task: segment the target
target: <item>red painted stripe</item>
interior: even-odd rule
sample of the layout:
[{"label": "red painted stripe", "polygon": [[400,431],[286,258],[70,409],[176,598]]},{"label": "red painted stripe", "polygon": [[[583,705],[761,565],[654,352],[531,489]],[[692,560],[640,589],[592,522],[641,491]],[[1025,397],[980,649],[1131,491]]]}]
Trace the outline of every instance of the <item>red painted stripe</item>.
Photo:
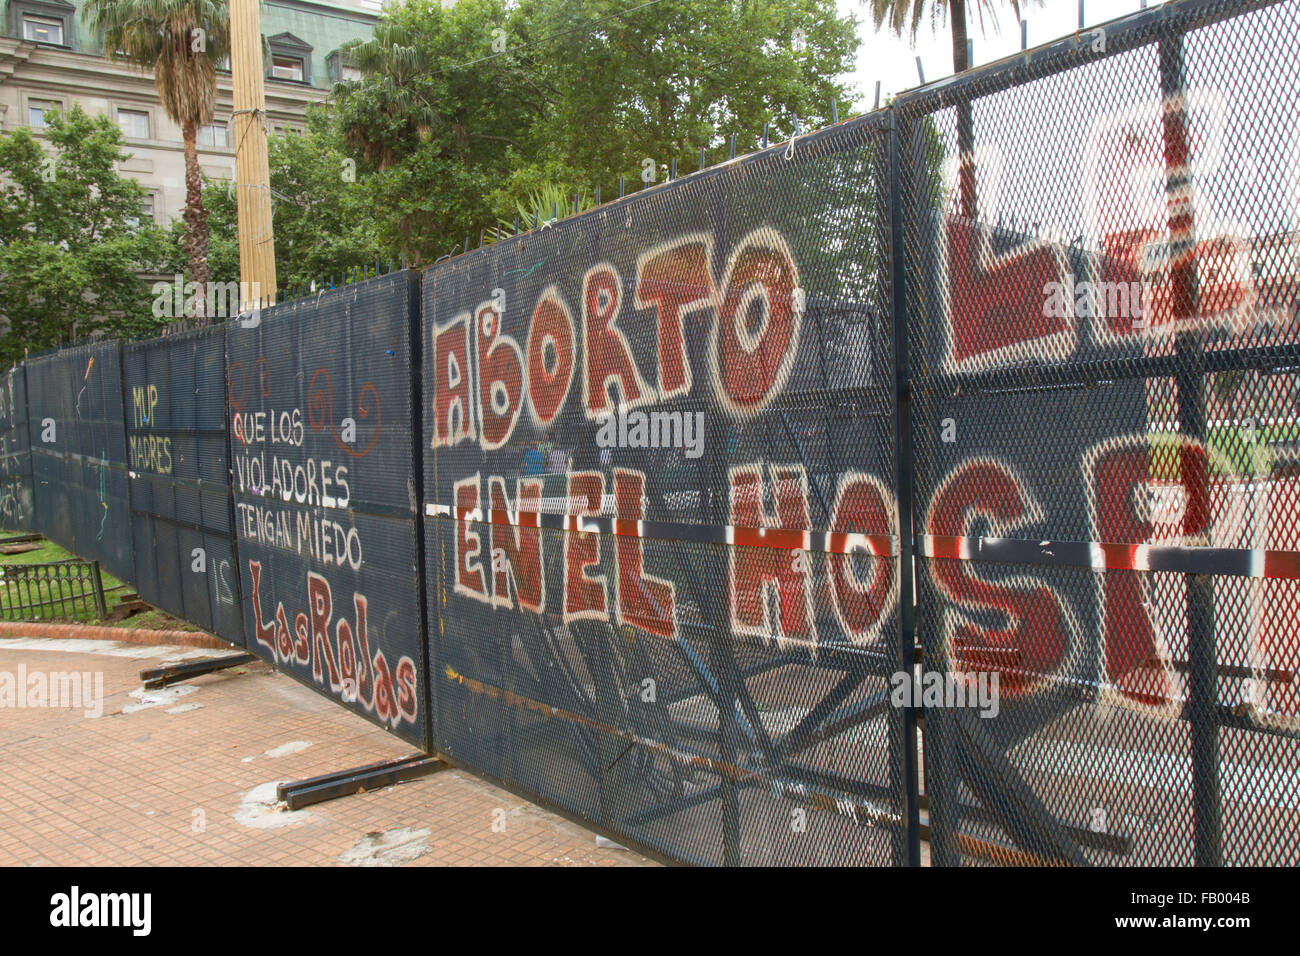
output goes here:
[{"label": "red painted stripe", "polygon": [[1300,578],[1300,552],[1288,551],[1264,551],[1264,570],[1263,577],[1294,580]]},{"label": "red painted stripe", "polygon": [[[759,529],[733,526],[731,530],[734,543],[752,547],[766,547],[781,550],[815,550],[833,554],[851,554],[861,542],[873,555],[891,557],[898,554],[895,538],[891,535],[841,531],[831,532],[807,531],[803,529],[770,528]],[[474,522],[531,528],[542,527],[542,512],[519,511],[512,520],[508,512],[498,509],[470,509],[456,506],[450,510],[458,522],[468,522],[473,511],[484,510],[485,516]],[[605,515],[582,515],[566,514],[551,516],[561,521],[566,531],[581,532],[581,519],[594,517],[612,522],[614,535],[626,537],[660,537],[638,532],[638,519],[626,519]],[[715,526],[697,525],[679,525],[684,529],[709,532],[719,539],[726,539],[726,529]],[[646,520],[646,524],[671,527],[673,523]],[[690,534],[682,534],[682,540],[692,541]]]}]

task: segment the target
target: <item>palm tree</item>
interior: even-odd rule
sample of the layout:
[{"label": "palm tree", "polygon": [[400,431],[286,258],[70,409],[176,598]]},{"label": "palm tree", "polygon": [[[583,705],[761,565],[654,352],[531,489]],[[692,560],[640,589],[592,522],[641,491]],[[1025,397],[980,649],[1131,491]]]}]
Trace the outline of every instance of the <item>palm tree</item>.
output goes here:
[{"label": "palm tree", "polygon": [[[870,0],[870,6],[873,25],[877,28],[886,22],[900,37],[906,27],[914,43],[924,11],[929,8],[932,22],[937,22],[942,14],[950,21],[954,74],[965,72],[969,67],[967,48],[968,31],[967,16],[968,0]],[[958,110],[959,187],[960,207],[963,216],[974,219],[976,211],[972,153],[974,146],[973,121],[969,103],[963,102]],[[996,24],[998,0],[969,0],[978,15],[980,30],[984,31],[986,12],[991,23]],[[1021,14],[1022,0],[1007,0],[1018,20]],[[1025,0],[1029,3],[1042,0]]]},{"label": "palm tree", "polygon": [[199,286],[196,306],[202,306],[209,277],[207,212],[202,201],[202,181],[197,150],[198,129],[212,120],[216,98],[216,70],[230,55],[229,12],[227,0],[88,0],[82,12],[83,21],[92,30],[102,31],[107,59],[127,62],[144,72],[153,71],[155,85],[166,114],[182,128],[186,171],[185,246],[190,280]]}]

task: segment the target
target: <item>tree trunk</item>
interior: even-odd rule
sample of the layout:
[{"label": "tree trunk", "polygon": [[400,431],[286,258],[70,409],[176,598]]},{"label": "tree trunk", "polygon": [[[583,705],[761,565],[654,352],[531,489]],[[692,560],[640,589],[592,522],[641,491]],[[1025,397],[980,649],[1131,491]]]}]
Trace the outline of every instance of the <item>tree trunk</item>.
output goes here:
[{"label": "tree trunk", "polygon": [[[964,99],[958,101],[957,110],[959,163],[958,182],[960,215],[968,219],[976,218],[977,210],[974,157],[973,107],[970,101]],[[967,48],[968,39],[965,0],[949,0],[949,14],[952,42],[954,74],[964,73],[969,67]]]},{"label": "tree trunk", "polygon": [[967,52],[968,32],[966,17],[966,7],[965,0],[950,0],[949,7],[949,15],[951,22],[951,27],[954,73],[959,74],[966,71],[969,67]]},{"label": "tree trunk", "polygon": [[186,177],[186,202],[183,218],[186,226],[184,242],[188,262],[189,280],[197,287],[191,314],[200,324],[206,324],[208,310],[206,293],[210,277],[208,262],[208,214],[202,202],[202,180],[197,151],[197,123],[188,120],[184,125],[183,130]]}]

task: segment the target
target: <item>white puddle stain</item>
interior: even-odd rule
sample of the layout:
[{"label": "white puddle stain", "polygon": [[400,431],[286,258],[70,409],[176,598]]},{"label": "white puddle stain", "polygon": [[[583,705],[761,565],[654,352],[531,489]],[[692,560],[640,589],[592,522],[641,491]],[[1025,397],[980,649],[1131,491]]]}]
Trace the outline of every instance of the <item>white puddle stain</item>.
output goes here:
[{"label": "white puddle stain", "polygon": [[429,830],[400,827],[392,830],[367,833],[351,848],[338,857],[338,862],[344,865],[368,867],[401,865],[422,857],[429,852],[428,838]]},{"label": "white puddle stain", "polygon": [[[313,742],[298,740],[289,742],[263,752],[262,756],[276,758],[302,752],[312,746]],[[248,763],[254,761],[260,755],[249,755],[241,758],[241,762]]]},{"label": "white puddle stain", "polygon": [[242,825],[258,829],[275,829],[307,821],[313,816],[305,810],[289,811],[282,802],[277,799],[276,792],[278,781],[273,781],[256,786],[244,795],[239,806],[233,814],[234,819]]},{"label": "white puddle stain", "polygon": [[268,757],[275,758],[301,752],[313,745],[310,741],[295,740],[265,751],[264,755]]},{"label": "white puddle stain", "polygon": [[155,707],[173,705],[180,698],[198,690],[198,688],[190,685],[177,685],[153,690],[146,690],[140,687],[128,694],[139,702],[124,705],[121,712],[128,714]]}]

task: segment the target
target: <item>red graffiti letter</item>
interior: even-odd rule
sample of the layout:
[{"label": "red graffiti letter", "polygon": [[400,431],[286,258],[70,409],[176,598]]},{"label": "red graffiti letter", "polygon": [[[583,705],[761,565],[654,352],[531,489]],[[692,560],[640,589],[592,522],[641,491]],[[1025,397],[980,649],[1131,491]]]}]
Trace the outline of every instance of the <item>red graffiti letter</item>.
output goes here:
[{"label": "red graffiti letter", "polygon": [[[898,598],[898,571],[896,559],[889,554],[877,554],[862,535],[893,535],[897,533],[895,514],[890,494],[878,480],[864,474],[848,473],[840,481],[830,525],[832,530],[829,572],[832,598],[837,615],[848,637],[855,641],[866,641],[878,632],[881,623],[893,610]],[[864,579],[858,571],[869,559],[869,565]]]},{"label": "red graffiti letter", "polygon": [[584,401],[588,419],[604,415],[609,407],[608,385],[618,381],[621,402],[631,407],[653,400],[653,395],[637,369],[626,337],[614,324],[621,307],[622,291],[620,278],[612,268],[603,264],[592,267],[583,279],[583,349],[585,360]]},{"label": "red graffiti letter", "polygon": [[465,313],[450,324],[433,332],[434,366],[434,416],[435,446],[449,446],[475,436],[469,344],[470,315]]},{"label": "red graffiti letter", "polygon": [[708,234],[695,234],[644,254],[637,261],[637,284],[634,304],[639,309],[656,309],[658,334],[659,398],[690,394],[692,384],[691,370],[686,356],[683,320],[687,313],[713,305],[715,298],[711,272],[712,240]]},{"label": "red graffiti letter", "polygon": [[[977,576],[963,544],[953,542],[937,543],[928,564],[934,580],[942,594],[958,608],[945,614],[945,640],[951,645],[952,669],[999,671],[1001,686],[1008,693],[1021,693],[1060,667],[1074,632],[1066,605],[1052,589],[1036,579],[1021,577],[987,580]],[[1039,509],[1009,469],[997,462],[985,459],[960,464],[942,483],[934,498],[925,526],[929,535],[963,538],[982,520],[988,522],[994,536],[1041,519]],[[971,610],[997,613],[1005,623],[998,627],[987,627],[969,614]]]},{"label": "red graffiti letter", "polygon": [[481,447],[488,450],[498,449],[507,443],[516,425],[522,406],[523,372],[523,357],[517,341],[501,332],[502,316],[492,303],[481,305],[476,314],[476,324],[480,333],[479,356],[479,413],[482,426],[480,438]]},{"label": "red graffiti letter", "polygon": [[761,409],[781,390],[792,368],[799,344],[803,303],[799,299],[797,266],[783,238],[768,226],[748,234],[732,254],[726,270],[723,295],[711,350],[714,367],[715,387],[721,400],[734,411],[751,412]]},{"label": "red graffiti letter", "polygon": [[[1151,513],[1151,449],[1145,435],[1098,447],[1086,460],[1091,495],[1094,534],[1107,553],[1107,570],[1101,574],[1101,608],[1106,676],[1128,698],[1144,705],[1167,706],[1174,695],[1172,675],[1159,647],[1147,605],[1143,575],[1137,568],[1137,548],[1151,540],[1157,529]],[[1207,458],[1203,445],[1180,439],[1177,452],[1181,482],[1187,496],[1180,534],[1173,537],[1190,544],[1203,535],[1208,526]]]},{"label": "red graffiti letter", "polygon": [[950,342],[948,364],[959,369],[974,359],[999,361],[1015,357],[1016,347],[1027,342],[1040,342],[1039,348],[1050,347],[1054,356],[1061,357],[1074,348],[1076,335],[1074,320],[1063,316],[1045,316],[1049,283],[1061,283],[1067,270],[1057,251],[1044,243],[1028,242],[1006,255],[994,258],[988,226],[952,218],[947,226]]},{"label": "red graffiti letter", "polygon": [[588,578],[587,569],[600,564],[600,536],[594,533],[577,531],[576,516],[601,514],[604,491],[604,476],[597,472],[574,472],[569,474],[567,491],[570,529],[565,534],[565,587],[564,616],[566,621],[581,618],[605,620],[608,614],[603,575]]},{"label": "red graffiti letter", "polygon": [[[542,482],[517,479],[516,514],[512,517],[503,477],[493,476],[488,479],[491,510],[489,532],[493,586],[492,604],[510,608],[509,582],[513,579],[516,597],[521,606],[539,614],[544,610],[545,585],[542,561],[539,513]],[[504,566],[498,569],[498,556],[504,559]]]},{"label": "red graffiti letter", "polygon": [[572,316],[556,288],[553,284],[544,290],[535,308],[530,325],[527,344],[527,370],[530,401],[536,423],[541,427],[549,426],[562,406],[571,385],[575,362],[575,334]]},{"label": "red graffiti letter", "polygon": [[312,671],[314,680],[320,683],[322,679],[322,660],[328,675],[330,687],[335,690],[340,689],[339,673],[329,635],[329,622],[332,615],[332,598],[329,582],[323,577],[309,570],[307,577],[312,647]]},{"label": "red graffiti letter", "polygon": [[490,601],[483,575],[481,555],[481,535],[472,528],[472,520],[482,521],[482,516],[478,514],[480,503],[480,489],[479,474],[456,483],[453,488],[454,508],[453,518],[456,523],[455,546],[455,558],[456,564],[454,588],[458,593],[486,602]]},{"label": "red graffiti letter", "polygon": [[674,588],[671,582],[647,576],[643,573],[644,541],[636,532],[636,523],[644,517],[645,474],[621,469],[614,469],[614,493],[617,516],[615,529],[620,532],[616,540],[617,604],[619,621],[629,623],[659,636],[670,637],[675,635]]},{"label": "red graffiti letter", "polygon": [[[796,637],[815,642],[816,635],[812,606],[811,567],[806,549],[809,521],[807,476],[802,466],[770,466],[776,510],[774,521],[764,508],[762,465],[752,464],[733,467],[730,472],[730,521],[733,526],[735,547],[730,549],[730,598],[732,627],[739,632],[780,640]],[[769,588],[778,596],[779,620],[774,624],[770,619],[768,604]]]}]

